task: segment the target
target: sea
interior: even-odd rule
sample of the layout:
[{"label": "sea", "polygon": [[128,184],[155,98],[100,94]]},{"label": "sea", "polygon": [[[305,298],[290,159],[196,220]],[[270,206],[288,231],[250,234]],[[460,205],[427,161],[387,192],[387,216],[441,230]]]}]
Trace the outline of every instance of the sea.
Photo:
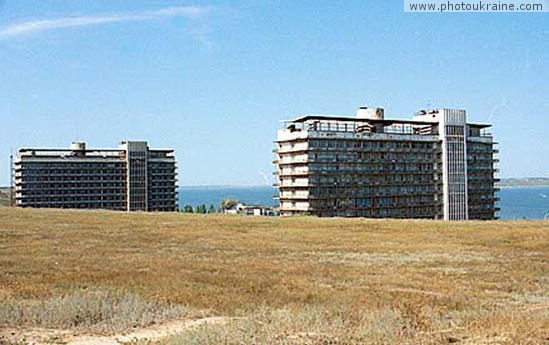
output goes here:
[{"label": "sea", "polygon": [[[208,207],[213,204],[217,209],[222,199],[230,197],[249,205],[255,204],[269,206],[277,206],[278,202],[274,197],[277,193],[277,189],[267,186],[245,187],[223,186],[204,186],[196,187],[181,187],[179,191],[179,204],[181,208],[188,204],[194,207],[204,204]],[[538,186],[534,187],[502,187],[498,195],[500,199],[498,205],[501,209],[498,214],[499,218],[506,220],[529,219],[549,219],[549,186]]]}]

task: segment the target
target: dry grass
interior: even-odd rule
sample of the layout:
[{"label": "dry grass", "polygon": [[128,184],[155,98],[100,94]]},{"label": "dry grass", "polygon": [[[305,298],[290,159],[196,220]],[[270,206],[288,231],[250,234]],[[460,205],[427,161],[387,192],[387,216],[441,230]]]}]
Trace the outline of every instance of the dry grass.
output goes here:
[{"label": "dry grass", "polygon": [[135,293],[147,301],[187,305],[196,309],[210,309],[212,314],[244,316],[249,318],[214,327],[200,328],[179,338],[169,339],[171,343],[219,344],[221,337],[228,344],[266,344],[443,343],[454,340],[463,343],[479,343],[491,341],[513,344],[549,344],[549,224],[543,221],[457,222],[298,218],[262,218],[215,215],[167,214],[133,214],[93,211],[30,210],[2,208],[0,212],[0,298],[27,302],[55,298],[86,289],[105,291],[113,289]]},{"label": "dry grass", "polygon": [[139,327],[143,327],[160,322],[194,315],[189,310],[179,305],[146,301],[134,293],[115,291],[106,292],[102,291],[78,291],[65,296],[55,297],[44,300],[36,300],[26,301],[7,299],[0,302],[0,325],[15,327],[35,327],[65,329],[75,329],[111,334]]},{"label": "dry grass", "polygon": [[[440,311],[420,306],[404,305],[397,307],[386,307],[371,309],[337,307],[328,309],[319,307],[305,307],[294,310],[287,308],[277,310],[261,309],[248,318],[233,320],[225,324],[215,325],[205,325],[188,332],[162,340],[161,345],[250,344],[324,345],[363,344],[446,344],[456,342],[464,344],[542,344],[547,342],[543,335],[547,325],[524,314],[520,316],[514,315],[512,309],[502,308],[495,310],[471,310],[465,313],[457,312],[440,313]],[[529,322],[534,321],[527,329],[517,330],[513,325],[521,316],[526,318],[519,320],[525,327]],[[491,323],[498,322],[496,327]]]}]

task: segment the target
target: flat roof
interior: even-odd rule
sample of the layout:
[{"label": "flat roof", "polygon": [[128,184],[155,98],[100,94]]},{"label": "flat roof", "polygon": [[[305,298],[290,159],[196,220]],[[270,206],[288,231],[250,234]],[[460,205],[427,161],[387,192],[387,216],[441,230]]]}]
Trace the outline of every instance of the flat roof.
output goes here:
[{"label": "flat roof", "polygon": [[[436,124],[436,122],[422,121],[411,120],[395,119],[367,119],[354,117],[340,116],[322,115],[308,114],[296,118],[292,120],[284,120],[281,122],[291,123],[289,122],[298,123],[302,123],[306,121],[313,120],[328,120],[358,122],[379,123],[388,124],[386,125],[395,124],[406,124],[429,125]],[[491,127],[491,124],[470,123],[466,123],[468,125],[480,128],[484,128]]]},{"label": "flat roof", "polygon": [[123,149],[84,149],[84,150],[65,148],[33,148],[25,147],[23,148],[19,148],[20,153],[21,152],[31,151],[42,152],[71,152],[75,151],[82,152],[117,152],[126,151]]},{"label": "flat roof", "polygon": [[[84,152],[88,153],[99,152],[125,152],[126,150],[122,148],[118,149],[113,148],[107,149],[100,149],[102,148],[94,149],[85,149],[83,150],[67,148],[40,148],[24,147],[17,150],[20,152],[28,152],[32,151],[39,152]],[[174,149],[164,148],[149,148],[149,152],[171,152],[175,151]]]}]

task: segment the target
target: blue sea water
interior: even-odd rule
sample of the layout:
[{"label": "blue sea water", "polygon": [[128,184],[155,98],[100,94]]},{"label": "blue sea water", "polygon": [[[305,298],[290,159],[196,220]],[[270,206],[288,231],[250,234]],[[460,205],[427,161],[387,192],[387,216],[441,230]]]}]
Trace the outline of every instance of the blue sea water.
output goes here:
[{"label": "blue sea water", "polygon": [[179,190],[179,204],[181,208],[186,205],[196,206],[203,204],[208,206],[213,205],[217,208],[222,200],[230,197],[249,205],[256,204],[268,206],[278,206],[278,201],[273,198],[278,193],[277,189],[267,186],[252,187],[214,186],[206,186],[204,187],[181,187]]},{"label": "blue sea water", "polygon": [[[180,208],[187,204],[194,206],[202,204],[213,205],[217,208],[221,200],[227,197],[231,197],[239,200],[247,204],[257,204],[269,206],[274,206],[278,205],[278,201],[272,198],[277,193],[277,189],[266,186],[264,187],[184,187],[180,188],[179,197],[179,202]],[[545,216],[549,217],[549,186],[543,186],[541,187],[524,187],[502,188],[498,195],[501,199],[498,205],[501,209],[499,213],[500,219],[512,220],[513,219],[544,219]]]},{"label": "blue sea water", "polygon": [[540,187],[508,187],[502,188],[498,195],[500,197],[500,201],[498,204],[501,210],[499,214],[500,219],[514,220],[515,219],[544,219],[546,216],[549,220],[549,186],[544,186]]}]

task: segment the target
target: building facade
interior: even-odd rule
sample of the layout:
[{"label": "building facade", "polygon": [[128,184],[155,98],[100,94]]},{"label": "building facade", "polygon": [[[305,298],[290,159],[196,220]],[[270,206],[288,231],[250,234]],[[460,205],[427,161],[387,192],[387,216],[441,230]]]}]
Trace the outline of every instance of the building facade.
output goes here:
[{"label": "building facade", "polygon": [[177,195],[177,166],[173,149],[150,149],[145,141],[124,141],[115,149],[87,149],[85,142],[74,142],[68,149],[28,148],[19,149],[13,163],[14,205],[22,207],[71,208],[102,209],[133,211],[174,211],[178,210]]},{"label": "building facade", "polygon": [[280,204],[281,215],[308,214],[320,216],[415,218],[424,218],[454,220],[477,219],[495,219],[497,210],[496,165],[498,151],[491,135],[485,132],[490,125],[467,123],[465,110],[445,109],[418,112],[412,120],[385,120],[383,109],[361,107],[355,117],[342,117],[309,115],[285,122],[285,128],[278,131],[277,146],[275,150]]}]

